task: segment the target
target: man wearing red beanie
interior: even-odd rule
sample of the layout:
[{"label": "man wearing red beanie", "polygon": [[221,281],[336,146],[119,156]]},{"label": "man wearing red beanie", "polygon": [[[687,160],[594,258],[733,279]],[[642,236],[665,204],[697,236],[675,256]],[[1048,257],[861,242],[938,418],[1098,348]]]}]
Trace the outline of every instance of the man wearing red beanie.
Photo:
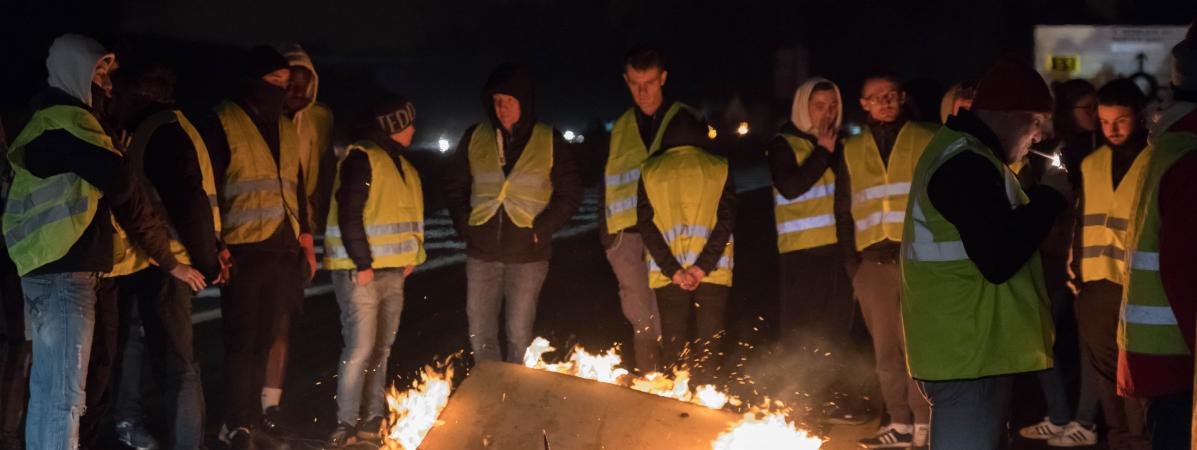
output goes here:
[{"label": "man wearing red beanie", "polygon": [[1006,426],[1013,375],[1051,368],[1054,332],[1038,249],[1072,192],[1065,173],[1057,169],[1044,175],[1042,184],[1024,191],[1007,164],[1022,159],[1037,140],[1052,108],[1052,97],[1044,81],[1028,64],[1006,58],[993,66],[979,82],[972,110],[958,111],[932,138],[917,165],[912,182],[901,253],[902,307],[909,370],[930,402],[932,411],[930,445],[937,449],[995,449],[1002,441]]}]

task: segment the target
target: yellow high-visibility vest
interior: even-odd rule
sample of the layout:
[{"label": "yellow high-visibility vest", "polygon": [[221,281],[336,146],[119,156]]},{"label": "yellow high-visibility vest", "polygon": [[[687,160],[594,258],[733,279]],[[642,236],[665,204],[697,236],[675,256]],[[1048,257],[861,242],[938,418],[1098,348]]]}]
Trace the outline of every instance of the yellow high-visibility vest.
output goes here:
[{"label": "yellow high-visibility vest", "polygon": [[1185,132],[1166,132],[1151,139],[1151,147],[1146,151],[1147,157],[1131,209],[1127,238],[1129,259],[1126,288],[1124,289],[1117,338],[1120,353],[1168,356],[1183,356],[1191,354],[1180,328],[1163,285],[1160,273],[1161,267],[1159,256],[1161,220],[1159,210],[1159,191],[1160,183],[1167,170],[1179,160],[1197,149],[1197,134]]},{"label": "yellow high-visibility vest", "polygon": [[[348,147],[347,154],[354,151],[362,152],[368,157],[371,170],[371,180],[367,201],[363,210],[363,222],[372,257],[372,268],[376,269],[412,266],[423,263],[426,259],[424,244],[424,210],[422,189],[419,175],[406,159],[399,155],[399,160],[404,174],[400,174],[388,152],[372,141],[360,141]],[[333,270],[349,270],[357,268],[344,245],[338,219],[339,209],[338,203],[334,195],[327,220],[324,267]],[[333,192],[341,186],[339,167]]]},{"label": "yellow high-visibility vest", "polygon": [[14,177],[4,212],[3,231],[9,254],[17,267],[18,275],[24,276],[33,270],[62,258],[83,234],[93,220],[112,220],[111,217],[96,218],[101,191],[74,173],[65,173],[43,178],[35,176],[25,168],[25,147],[46,132],[63,129],[76,138],[119,155],[113,141],[90,111],[76,106],[58,105],[38,110],[14,140],[8,154],[14,173]]},{"label": "yellow high-visibility vest", "polygon": [[[774,187],[774,208],[779,252],[784,253],[829,245],[837,242],[834,209],[834,198],[835,180],[832,168],[828,168],[808,191],[793,199],[787,199]],[[814,142],[792,134],[784,133],[782,135],[792,150],[795,158],[799,164],[803,164],[815,149]]]},{"label": "yellow high-visibility vest", "polygon": [[1112,166],[1113,151],[1107,144],[1085,158],[1082,163],[1084,205],[1083,205],[1081,254],[1072,256],[1080,259],[1082,281],[1107,280],[1121,285],[1125,284],[1126,260],[1126,235],[1131,209],[1147,160],[1147,150],[1141,151],[1117,187],[1113,185]]},{"label": "yellow high-visibility vest", "polygon": [[614,123],[611,133],[608,159],[605,168],[605,199],[604,212],[606,216],[607,232],[613,234],[636,225],[637,220],[636,215],[637,191],[642,165],[649,156],[659,151],[663,133],[675,115],[683,109],[693,111],[691,107],[679,102],[673,102],[665,112],[653,140],[647,148],[644,143],[636,119],[635,108],[629,109]]},{"label": "yellow high-visibility vest", "polygon": [[937,132],[922,156],[913,177],[900,257],[902,322],[909,370],[913,378],[930,381],[969,379],[1042,370],[1051,367],[1054,330],[1040,256],[1037,252],[1007,281],[997,285],[988,281],[967,254],[958,229],[939,212],[931,201],[927,188],[936,171],[953,156],[967,151],[984,157],[1005,179],[1006,199],[1012,209],[1028,202],[1015,174],[993,152],[973,136],[945,127]]},{"label": "yellow high-visibility vest", "polygon": [[[645,192],[654,209],[653,223],[662,233],[673,255],[683,268],[693,266],[707,243],[709,237],[717,222],[718,207],[728,175],[727,159],[707,153],[698,147],[684,146],[672,148],[646,161],[642,175]],[[733,240],[729,239],[715,270],[707,274],[702,282],[728,286],[732,286],[733,254]],[[650,288],[661,288],[671,283],[651,255],[646,255],[649,271]]]},{"label": "yellow high-visibility vest", "polygon": [[899,242],[903,234],[904,216],[914,168],[925,148],[937,129],[935,125],[909,121],[900,130],[888,159],[888,164],[883,160],[869,127],[865,126],[860,134],[848,138],[844,145],[844,155],[851,188],[851,211],[854,221],[856,247],[858,251],[885,240]]},{"label": "yellow high-visibility vest", "polygon": [[530,138],[510,173],[505,174],[498,155],[501,150],[498,140],[502,137],[490,123],[480,123],[474,128],[469,145],[469,165],[472,178],[471,199],[472,210],[468,222],[470,226],[478,226],[487,222],[502,208],[516,226],[524,228],[531,228],[536,217],[547,207],[554,188],[550,177],[553,164],[553,132],[550,126],[540,123],[535,124]]},{"label": "yellow high-visibility vest", "polygon": [[221,202],[222,236],[226,244],[251,244],[266,240],[287,220],[296,238],[300,230],[298,212],[299,203],[297,190],[300,167],[297,152],[295,128],[290,119],[281,116],[279,120],[279,160],[277,164],[269,147],[250,118],[241,107],[230,101],[225,101],[216,107],[218,117],[228,139],[230,151],[230,160],[225,175]]}]

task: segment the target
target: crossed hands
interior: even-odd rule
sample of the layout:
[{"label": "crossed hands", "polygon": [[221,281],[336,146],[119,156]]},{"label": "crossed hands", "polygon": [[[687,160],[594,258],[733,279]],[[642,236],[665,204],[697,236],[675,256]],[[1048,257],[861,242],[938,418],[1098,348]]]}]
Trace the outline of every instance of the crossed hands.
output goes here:
[{"label": "crossed hands", "polygon": [[696,266],[689,267],[675,272],[672,278],[672,282],[687,291],[695,291],[707,274],[700,268]]}]

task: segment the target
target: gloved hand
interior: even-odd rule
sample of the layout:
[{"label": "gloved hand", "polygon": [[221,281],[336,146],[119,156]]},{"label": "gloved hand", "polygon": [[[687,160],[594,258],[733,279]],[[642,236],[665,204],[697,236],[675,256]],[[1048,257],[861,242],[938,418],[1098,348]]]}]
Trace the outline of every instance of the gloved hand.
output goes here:
[{"label": "gloved hand", "polygon": [[314,248],[314,237],[309,233],[304,233],[299,235],[299,242],[304,252],[304,255],[308,263],[309,269],[309,281],[314,278],[316,272],[317,266]]}]

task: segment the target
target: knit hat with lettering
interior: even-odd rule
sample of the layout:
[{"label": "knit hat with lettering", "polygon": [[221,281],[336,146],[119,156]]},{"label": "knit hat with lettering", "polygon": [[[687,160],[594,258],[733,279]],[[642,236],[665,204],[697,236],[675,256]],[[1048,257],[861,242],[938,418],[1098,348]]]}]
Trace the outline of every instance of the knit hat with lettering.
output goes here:
[{"label": "knit hat with lettering", "polygon": [[972,108],[974,110],[1009,111],[1020,111],[1050,113],[1053,108],[1053,99],[1051,91],[1040,74],[1024,61],[1011,57],[1003,57],[988,70],[978,82]]},{"label": "knit hat with lettering", "polygon": [[412,125],[416,116],[414,104],[401,95],[388,95],[366,110],[363,116],[359,118],[359,129],[369,134],[377,132],[387,136],[401,132]]}]

